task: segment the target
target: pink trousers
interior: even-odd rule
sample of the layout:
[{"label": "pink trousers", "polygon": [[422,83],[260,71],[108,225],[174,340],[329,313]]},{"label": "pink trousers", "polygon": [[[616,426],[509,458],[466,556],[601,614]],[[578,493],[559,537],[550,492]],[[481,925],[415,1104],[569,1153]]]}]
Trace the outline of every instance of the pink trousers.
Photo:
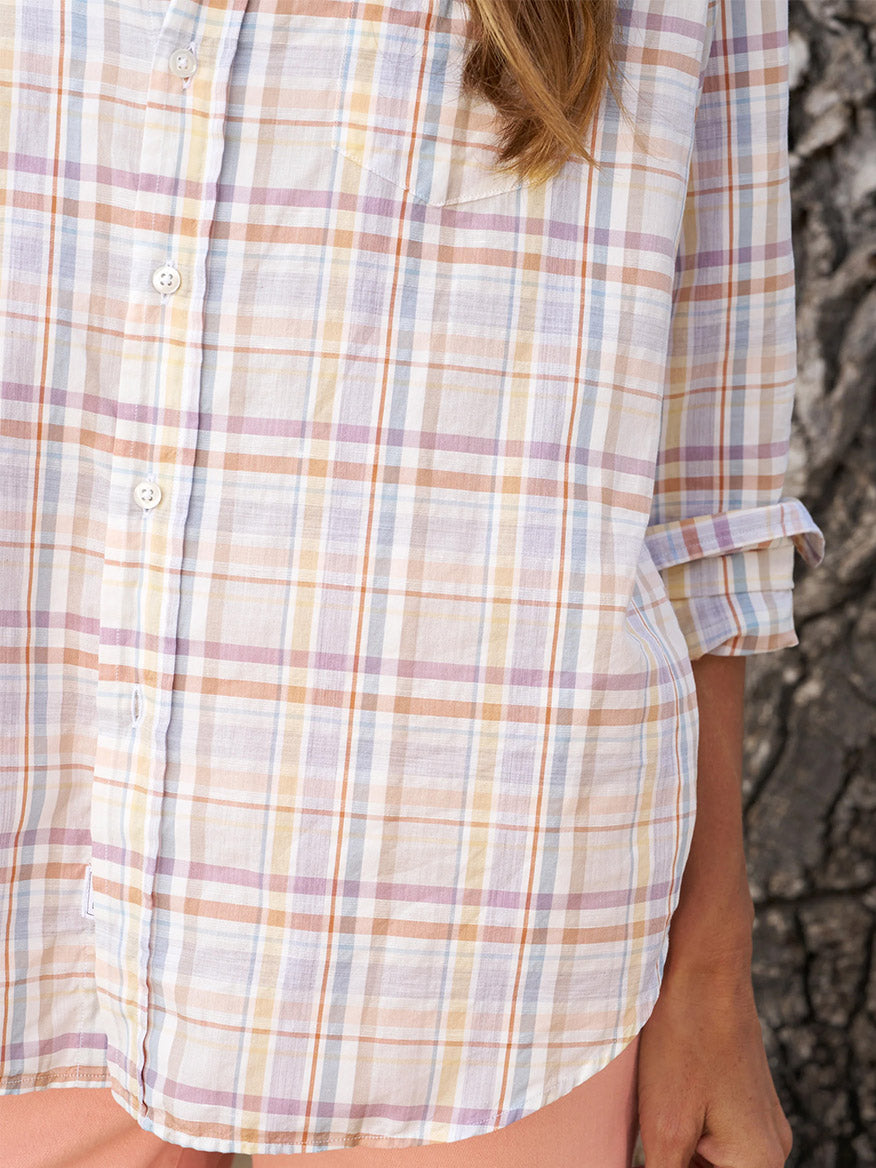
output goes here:
[{"label": "pink trousers", "polygon": [[[559,1099],[503,1128],[447,1144],[391,1148],[357,1146],[304,1154],[317,1157],[317,1168],[630,1168],[638,1130],[637,1104],[638,1036],[604,1069]],[[109,1088],[52,1088],[15,1095],[0,1095],[0,1168],[233,1168],[234,1154],[202,1151],[167,1142],[142,1128],[113,1098]],[[252,1168],[302,1168],[301,1154],[254,1154]]]}]

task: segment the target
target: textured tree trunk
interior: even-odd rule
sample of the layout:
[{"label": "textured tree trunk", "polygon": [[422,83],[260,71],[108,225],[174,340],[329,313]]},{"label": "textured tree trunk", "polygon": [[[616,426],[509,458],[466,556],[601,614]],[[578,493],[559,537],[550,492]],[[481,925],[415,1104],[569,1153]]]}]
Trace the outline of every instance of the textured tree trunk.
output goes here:
[{"label": "textured tree trunk", "polygon": [[785,493],[801,497],[826,535],[827,556],[817,571],[796,564],[795,615],[800,645],[748,659],[745,809],[750,882],[756,902],[755,987],[774,1077],[796,1141],[788,1166],[826,1168],[876,1165],[876,782],[876,310],[876,0],[791,0],[791,102],[790,135],[797,272],[799,368],[793,446]]}]

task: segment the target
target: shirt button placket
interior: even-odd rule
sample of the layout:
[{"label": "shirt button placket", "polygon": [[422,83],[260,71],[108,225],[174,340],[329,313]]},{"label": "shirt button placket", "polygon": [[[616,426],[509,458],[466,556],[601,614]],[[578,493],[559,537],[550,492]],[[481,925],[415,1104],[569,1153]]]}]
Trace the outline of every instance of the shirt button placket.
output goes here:
[{"label": "shirt button placket", "polygon": [[[144,857],[143,869],[128,874],[123,867],[111,874],[123,891],[136,888],[125,907],[125,920],[137,960],[121,963],[111,997],[120,1003],[116,1028],[141,1114],[167,1106],[161,1087],[150,1086],[153,1022],[161,1030],[160,1003],[168,994],[167,973],[153,945],[156,882],[162,857],[163,826],[173,811],[164,798],[168,771],[179,765],[180,737],[169,725],[183,705],[172,698],[179,666],[176,645],[191,632],[185,622],[184,540],[195,481],[199,432],[190,420],[200,418],[202,342],[205,315],[207,260],[225,144],[225,99],[246,5],[214,7],[170,0],[153,58],[141,156],[141,172],[158,180],[137,184],[130,310],[125,325],[121,391],[125,408],[119,414],[117,482],[127,493],[127,516],[117,522],[126,544],[117,558],[119,587],[113,592],[113,634],[130,662],[127,672],[135,678],[124,703],[127,720],[109,774],[108,812],[97,814],[100,847],[119,849],[116,792],[130,782],[131,794],[123,812],[123,854]],[[117,960],[107,952],[102,968],[113,968]],[[197,74],[198,90],[184,93]],[[195,101],[199,124],[191,124]],[[163,1070],[152,1068],[160,1084]]]},{"label": "shirt button placket", "polygon": [[[198,415],[200,361],[197,322],[203,307],[203,281],[200,239],[178,231],[182,209],[182,182],[191,185],[193,222],[208,223],[213,204],[196,193],[208,189],[214,148],[187,154],[179,145],[190,133],[191,92],[186,92],[198,69],[205,78],[204,96],[210,95],[215,51],[196,54],[193,30],[210,31],[231,60],[240,18],[226,24],[204,8],[169,0],[159,38],[145,51],[151,54],[138,171],[151,180],[137,182],[130,233],[117,236],[132,275],[122,337],[103,587],[101,591],[97,741],[92,808],[92,867],[98,886],[120,889],[115,907],[131,940],[122,959],[114,949],[101,950],[97,966],[106,971],[101,988],[118,1005],[107,1032],[130,1071],[128,1086],[146,1115],[152,1099],[148,1080],[150,981],[163,978],[152,949],[155,869],[160,859],[167,764],[167,736],[176,663],[174,644],[180,605],[182,550],[198,434],[176,420]],[[142,871],[131,871],[127,856],[143,856]],[[206,106],[205,96],[202,112],[209,121],[225,115]],[[99,948],[105,933],[99,926],[95,942]]]}]

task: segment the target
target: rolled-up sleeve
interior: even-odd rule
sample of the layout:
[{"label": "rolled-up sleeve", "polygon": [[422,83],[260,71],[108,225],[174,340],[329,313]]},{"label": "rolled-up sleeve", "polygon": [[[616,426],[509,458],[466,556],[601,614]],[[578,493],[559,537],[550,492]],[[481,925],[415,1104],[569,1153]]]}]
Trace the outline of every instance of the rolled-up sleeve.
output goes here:
[{"label": "rolled-up sleeve", "polygon": [[676,265],[671,336],[654,496],[646,539],[694,660],[706,652],[727,656],[765,652],[797,644],[792,605],[794,550],[813,568],[824,558],[824,536],[801,501],[782,494],[789,452],[796,369],[795,298],[787,140],[788,86],[788,0],[715,0],[709,54],[704,66]]}]

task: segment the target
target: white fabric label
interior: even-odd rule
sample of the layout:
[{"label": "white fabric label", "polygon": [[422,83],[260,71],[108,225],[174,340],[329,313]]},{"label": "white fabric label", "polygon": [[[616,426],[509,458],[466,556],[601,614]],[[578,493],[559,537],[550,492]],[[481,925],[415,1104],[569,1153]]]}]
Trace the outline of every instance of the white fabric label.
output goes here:
[{"label": "white fabric label", "polygon": [[93,917],[92,872],[92,867],[90,863],[86,869],[84,886],[83,891],[82,914],[86,916]]}]

